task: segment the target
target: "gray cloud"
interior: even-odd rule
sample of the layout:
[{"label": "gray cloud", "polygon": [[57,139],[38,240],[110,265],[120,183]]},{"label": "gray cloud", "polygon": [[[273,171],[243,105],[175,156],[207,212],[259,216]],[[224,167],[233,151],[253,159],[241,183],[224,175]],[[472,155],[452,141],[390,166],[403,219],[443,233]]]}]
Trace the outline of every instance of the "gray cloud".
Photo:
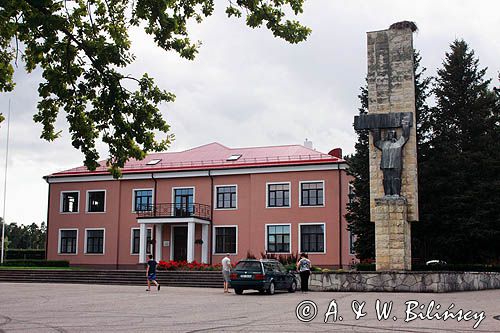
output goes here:
[{"label": "gray cloud", "polygon": [[[474,48],[482,66],[489,67],[487,74],[498,85],[497,76],[500,69],[500,41],[497,36],[500,20],[500,6],[497,1],[370,1],[309,1],[305,5],[304,13],[300,20],[312,28],[314,32],[306,43],[291,45],[274,38],[266,29],[248,29],[242,19],[226,19],[222,3],[217,3],[216,14],[199,25],[191,25],[193,40],[202,40],[203,44],[195,61],[190,62],[156,48],[150,37],[139,30],[132,31],[133,49],[138,59],[126,72],[136,75],[146,72],[153,76],[161,87],[178,95],[175,103],[162,105],[161,109],[177,138],[171,149],[177,151],[214,141],[233,147],[302,143],[306,137],[313,142],[316,149],[326,152],[335,147],[342,147],[345,153],[353,153],[355,140],[352,121],[359,105],[357,96],[366,76],[366,31],[386,29],[392,23],[403,20],[414,20],[421,30],[415,35],[415,47],[421,51],[423,65],[428,68],[428,74],[433,75],[441,63],[450,42],[457,38],[463,38]],[[40,222],[46,219],[46,204],[47,186],[41,177],[46,174],[82,164],[83,156],[72,147],[67,132],[53,144],[39,140],[41,127],[32,122],[32,116],[36,111],[39,71],[30,76],[22,72],[16,74],[17,87],[14,93],[0,95],[0,108],[6,113],[9,96],[13,102],[7,208],[7,220],[25,223]],[[3,177],[6,128],[4,123],[0,129],[0,173]],[[64,114],[60,114],[59,128],[65,129]],[[101,154],[105,157],[106,149],[100,145]],[[4,194],[0,193],[0,203]]]}]

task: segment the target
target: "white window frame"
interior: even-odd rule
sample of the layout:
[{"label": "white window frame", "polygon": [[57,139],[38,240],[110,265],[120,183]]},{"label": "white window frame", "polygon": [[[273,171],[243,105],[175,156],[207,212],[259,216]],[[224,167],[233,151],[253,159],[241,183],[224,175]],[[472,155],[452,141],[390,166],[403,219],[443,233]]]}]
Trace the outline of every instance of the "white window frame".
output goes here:
[{"label": "white window frame", "polygon": [[[78,247],[79,233],[79,229],[77,228],[60,228],[62,229],[58,229],[58,255],[64,256],[68,255],[73,256],[78,255]],[[76,246],[75,248],[76,252],[74,253],[62,253],[61,250],[61,231],[73,231],[71,230],[76,230]]]},{"label": "white window frame", "polygon": [[212,236],[212,255],[218,255],[225,254],[228,252],[221,253],[215,252],[216,246],[216,228],[225,228],[232,227],[236,228],[236,252],[232,253],[228,253],[231,255],[238,255],[238,242],[239,234],[238,225],[213,225]]},{"label": "white window frame", "polygon": [[[299,184],[299,191],[298,195],[299,199],[299,207],[302,208],[318,208],[327,206],[325,201],[326,197],[325,192],[326,192],[325,185],[325,181],[323,180],[308,180],[306,181],[300,181]],[[321,205],[302,205],[302,184],[306,184],[308,183],[322,183],[323,189],[323,196],[322,194],[323,204]]]},{"label": "white window frame", "polygon": [[[326,223],[322,222],[308,222],[306,223],[299,223],[298,226],[298,252],[300,253],[304,252],[309,254],[325,254],[327,253],[326,244],[327,244],[326,239],[326,233],[327,235],[326,228]],[[306,225],[323,225],[324,234],[323,241],[323,248],[324,248],[323,252],[314,252],[302,251],[301,236],[301,226],[305,226]]]},{"label": "white window frame", "polygon": [[[214,202],[213,204],[214,210],[237,210],[238,208],[238,195],[239,197],[238,189],[238,185],[236,184],[222,184],[220,185],[215,185],[214,188]],[[218,198],[217,193],[217,189],[221,187],[229,187],[232,186],[236,187],[236,207],[234,208],[217,208]]]},{"label": "white window frame", "polygon": [[155,193],[154,188],[133,188],[132,191],[132,205],[131,209],[132,213],[137,213],[135,210],[135,191],[146,191],[151,190],[152,192],[152,205],[156,204],[155,203]]},{"label": "white window frame", "polygon": [[[292,252],[292,232],[291,223],[272,223],[268,224],[265,224],[265,237],[264,241],[265,247],[264,246],[266,254],[267,253],[274,254],[291,254]],[[289,247],[289,252],[268,252],[268,246],[267,242],[268,238],[268,226],[289,226],[289,238],[290,242]]]},{"label": "white window frame", "polygon": [[[94,256],[100,256],[105,255],[106,235],[106,229],[104,228],[85,228],[84,247],[84,253],[85,255]],[[95,230],[102,230],[103,232],[103,249],[102,253],[87,253],[87,245],[88,231],[92,231]]]},{"label": "white window frame", "polygon": [[171,196],[172,200],[171,201],[174,206],[175,204],[175,190],[178,189],[193,189],[193,204],[197,203],[196,202],[196,190],[195,186],[181,186],[177,187],[172,187],[171,191]]},{"label": "white window frame", "polygon": [[[287,209],[292,207],[292,189],[291,182],[289,181],[284,181],[278,182],[280,181],[276,182],[266,182],[266,190],[265,203],[265,207],[271,209]],[[289,205],[287,206],[272,207],[268,206],[269,200],[269,185],[279,185],[281,184],[288,184],[289,188]]]},{"label": "white window frame", "polygon": [[[132,227],[130,233],[130,255],[138,256],[140,254],[138,253],[133,253],[133,248],[134,234],[134,230],[140,230],[140,228]],[[145,228],[148,230],[151,230],[151,237],[153,240],[153,228],[149,227]],[[146,233],[146,237],[147,239],[147,235]]]},{"label": "white window frame", "polygon": [[[80,190],[65,190],[60,192],[60,206],[59,213],[62,214],[78,214],[80,211],[80,200],[81,202]],[[63,197],[64,193],[76,193],[74,192],[78,193],[78,197],[77,210],[76,212],[63,212]]]},{"label": "white window frame", "polygon": [[[106,206],[107,198],[107,190],[105,189],[95,189],[90,190],[87,190],[86,193],[86,208],[85,212],[91,214],[99,214],[106,213],[107,204]],[[101,212],[90,212],[89,209],[89,196],[90,192],[104,192],[104,210]]]}]

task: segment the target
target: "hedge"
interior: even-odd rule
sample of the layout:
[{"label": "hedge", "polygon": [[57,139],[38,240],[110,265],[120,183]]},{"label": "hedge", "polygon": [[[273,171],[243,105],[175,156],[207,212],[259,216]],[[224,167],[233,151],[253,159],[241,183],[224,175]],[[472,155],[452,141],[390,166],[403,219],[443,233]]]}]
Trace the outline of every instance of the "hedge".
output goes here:
[{"label": "hedge", "polygon": [[8,260],[13,259],[21,259],[25,260],[32,259],[42,260],[45,259],[45,250],[43,249],[7,249],[5,258]]},{"label": "hedge", "polygon": [[3,266],[16,267],[69,267],[69,261],[63,260],[9,260],[4,262]]}]

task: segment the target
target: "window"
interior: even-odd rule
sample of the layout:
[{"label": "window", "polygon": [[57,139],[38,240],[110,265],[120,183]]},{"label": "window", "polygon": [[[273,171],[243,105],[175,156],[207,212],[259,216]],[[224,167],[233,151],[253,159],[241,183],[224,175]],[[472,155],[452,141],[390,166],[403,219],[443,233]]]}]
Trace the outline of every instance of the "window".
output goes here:
[{"label": "window", "polygon": [[290,253],[290,225],[267,225],[267,252],[284,253]]},{"label": "window", "polygon": [[[132,229],[132,254],[137,254],[139,253],[140,241],[140,230],[139,228],[136,228]],[[148,227],[147,232],[147,237],[146,244],[147,242],[146,250],[146,254],[151,254],[152,240],[152,229]]]},{"label": "window", "polygon": [[300,225],[300,239],[301,241],[300,252],[325,252],[324,235],[324,224],[310,224],[308,225]]},{"label": "window", "polygon": [[134,211],[150,211],[152,210],[153,198],[153,194],[152,196],[153,191],[150,189],[143,189],[139,190],[134,190]]},{"label": "window", "polygon": [[104,252],[104,229],[87,229],[86,232],[86,248],[85,253],[90,254],[103,254]]},{"label": "window", "polygon": [[289,200],[289,191],[290,183],[284,183],[282,184],[268,184],[268,207],[290,207]]},{"label": "window", "polygon": [[220,186],[216,187],[216,189],[217,193],[216,194],[216,208],[219,209],[227,209],[236,208],[237,192],[237,187],[235,186]]},{"label": "window", "polygon": [[60,230],[60,240],[59,245],[60,243],[59,253],[64,254],[76,254],[77,252],[77,230]]},{"label": "window", "polygon": [[191,216],[194,212],[194,188],[179,188],[174,189],[175,217],[184,217]]},{"label": "window", "polygon": [[237,245],[236,247],[237,239],[237,229],[236,225],[231,227],[215,227],[215,253],[228,253],[237,254]]},{"label": "window", "polygon": [[162,159],[153,159],[149,161],[145,164],[148,165],[154,165],[158,164],[161,160]]},{"label": "window", "polygon": [[301,206],[323,206],[324,202],[324,184],[321,180],[321,182],[307,182],[301,183]]},{"label": "window", "polygon": [[87,211],[90,212],[104,212],[105,210],[105,196],[106,192],[103,190],[99,190],[101,191],[88,191],[87,194]]},{"label": "window", "polygon": [[231,156],[227,158],[227,161],[235,161],[239,159],[242,155],[240,154],[235,154],[231,155]]},{"label": "window", "polygon": [[73,192],[62,192],[62,207],[61,211],[65,213],[74,213],[78,212],[78,205],[79,193],[80,192],[77,191]]}]

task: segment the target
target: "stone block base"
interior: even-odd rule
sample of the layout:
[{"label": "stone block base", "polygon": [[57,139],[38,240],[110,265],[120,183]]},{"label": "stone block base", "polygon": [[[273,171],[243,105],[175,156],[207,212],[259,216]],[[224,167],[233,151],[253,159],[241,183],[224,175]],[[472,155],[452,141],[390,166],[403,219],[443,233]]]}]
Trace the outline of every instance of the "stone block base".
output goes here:
[{"label": "stone block base", "polygon": [[374,218],[375,226],[375,239],[376,271],[395,270],[411,270],[411,230],[409,222],[407,220],[407,200],[403,197],[384,197],[379,199],[375,199],[375,214]]}]

